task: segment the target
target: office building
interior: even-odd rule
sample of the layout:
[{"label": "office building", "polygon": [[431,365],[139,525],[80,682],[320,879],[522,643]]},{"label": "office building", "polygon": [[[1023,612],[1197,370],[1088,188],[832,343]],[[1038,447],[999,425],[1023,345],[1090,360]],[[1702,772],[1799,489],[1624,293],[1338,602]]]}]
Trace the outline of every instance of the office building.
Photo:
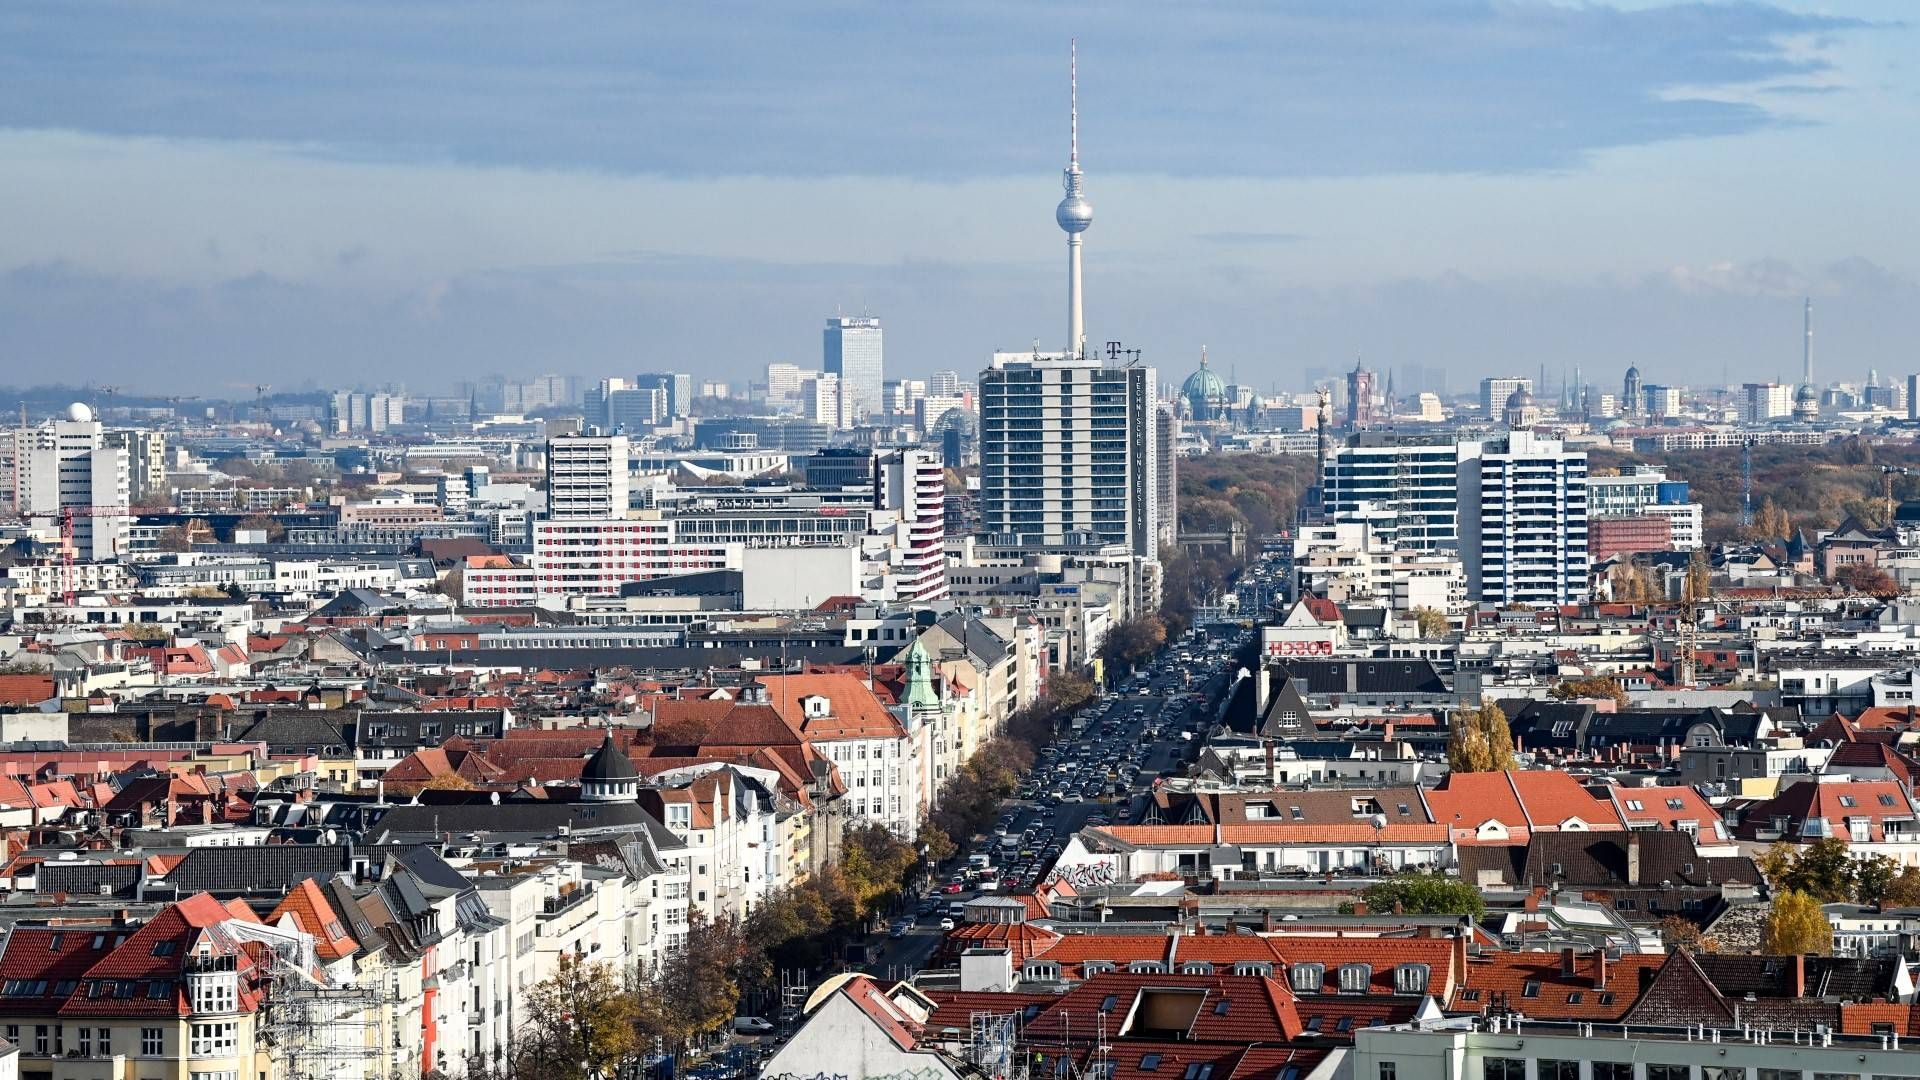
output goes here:
[{"label": "office building", "polygon": [[1647,384],[1643,389],[1643,415],[1650,419],[1659,419],[1679,415],[1683,409],[1683,388],[1653,384]]},{"label": "office building", "polygon": [[1362,439],[1323,458],[1321,481],[1323,512],[1330,521],[1368,522],[1387,546],[1428,553],[1456,547],[1460,541],[1459,522],[1460,446],[1452,443],[1400,443]]},{"label": "office building", "polygon": [[1534,388],[1532,378],[1517,376],[1496,376],[1481,379],[1481,414],[1491,419],[1497,419],[1501,416],[1507,402],[1515,391],[1524,389],[1531,394]]},{"label": "office building", "polygon": [[668,392],[660,386],[628,385],[608,393],[604,405],[604,427],[608,432],[639,433],[671,420]]},{"label": "office building", "polygon": [[108,432],[105,436],[105,444],[127,450],[129,463],[130,497],[134,506],[165,506],[171,494],[168,482],[168,438],[166,432],[134,429]]},{"label": "office building", "polygon": [[1156,486],[1157,501],[1158,545],[1160,549],[1170,549],[1177,544],[1178,514],[1178,484],[1177,471],[1180,418],[1173,408],[1161,405],[1155,411],[1155,456],[1158,467]]},{"label": "office building", "polygon": [[88,406],[77,403],[69,407],[68,416],[19,433],[14,472],[15,503],[21,516],[37,527],[70,532],[74,557],[86,561],[108,561],[126,551],[131,521],[129,514],[131,481],[128,450],[112,445]]},{"label": "office building", "polygon": [[956,396],[960,394],[964,385],[959,372],[948,370],[931,373],[927,381],[927,392],[931,395],[941,395]]},{"label": "office building", "polygon": [[1056,359],[1019,354],[996,354],[993,365],[980,376],[980,423],[981,513],[984,532],[1009,537],[1014,544],[1055,547],[1080,541],[1122,545],[1139,557],[1155,559],[1161,535],[1155,370],[1149,367],[1110,368],[1092,360]]},{"label": "office building", "polygon": [[948,596],[945,553],[945,474],[941,455],[927,450],[903,449],[881,454],[874,462],[873,486],[875,507],[895,514],[895,534],[888,553],[894,599],[903,603],[924,603]]},{"label": "office building", "polygon": [[629,481],[629,443],[624,435],[604,436],[566,436],[549,439],[547,446],[548,519],[557,521],[611,519],[624,518],[628,511]]},{"label": "office building", "polygon": [[681,418],[689,415],[693,389],[693,381],[690,375],[670,372],[640,373],[634,378],[634,385],[641,388],[658,388],[665,393],[665,416],[672,418]]},{"label": "office building", "polygon": [[838,377],[841,395],[846,399],[843,409],[846,417],[843,427],[883,411],[883,334],[879,318],[870,316],[828,318],[823,336],[823,372]]},{"label": "office building", "polygon": [[1682,481],[1670,481],[1661,467],[1636,465],[1630,473],[1614,476],[1597,476],[1588,478],[1588,504],[1590,517],[1595,519],[1655,517],[1667,520],[1671,546],[1652,550],[1692,551],[1704,544],[1703,506],[1691,500],[1689,483]]},{"label": "office building", "polygon": [[329,426],[335,434],[366,432],[381,432],[404,424],[404,397],[396,394],[371,394],[355,392],[334,392],[329,399]]}]

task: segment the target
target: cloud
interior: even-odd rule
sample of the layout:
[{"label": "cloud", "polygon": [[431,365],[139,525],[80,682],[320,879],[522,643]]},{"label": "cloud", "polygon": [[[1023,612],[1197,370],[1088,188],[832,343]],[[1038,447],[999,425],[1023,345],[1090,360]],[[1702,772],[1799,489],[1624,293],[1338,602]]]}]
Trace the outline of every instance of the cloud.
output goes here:
[{"label": "cloud", "polygon": [[79,5],[59,0],[21,0],[0,8],[0,33],[14,59],[0,67],[0,126],[299,143],[315,154],[691,175],[866,175],[940,177],[1025,174],[1056,167],[1064,151],[1064,43],[1081,37],[1082,148],[1092,174],[1343,176],[1388,173],[1500,173],[1564,168],[1603,148],[1757,131],[1782,121],[1762,104],[1716,99],[1711,88],[1814,83],[1829,71],[1822,53],[1793,45],[1863,28],[1861,22],[1754,3],[1670,3],[1631,10],[1498,0],[1330,0],[1200,6],[1117,0],[1094,11],[1060,2],[917,5],[851,0],[825,5],[756,0],[634,5],[591,0],[535,5],[373,0],[263,5],[250,0],[135,0]]}]

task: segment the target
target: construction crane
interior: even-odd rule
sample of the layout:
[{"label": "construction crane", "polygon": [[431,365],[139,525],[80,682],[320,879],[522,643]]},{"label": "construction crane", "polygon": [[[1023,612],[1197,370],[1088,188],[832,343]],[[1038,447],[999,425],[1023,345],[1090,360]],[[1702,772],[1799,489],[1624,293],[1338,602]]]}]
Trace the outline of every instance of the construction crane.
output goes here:
[{"label": "construction crane", "polygon": [[1879,468],[1882,475],[1883,491],[1883,503],[1885,511],[1885,527],[1892,528],[1894,524],[1893,483],[1893,475],[1912,476],[1917,474],[1914,468],[1882,464]]}]

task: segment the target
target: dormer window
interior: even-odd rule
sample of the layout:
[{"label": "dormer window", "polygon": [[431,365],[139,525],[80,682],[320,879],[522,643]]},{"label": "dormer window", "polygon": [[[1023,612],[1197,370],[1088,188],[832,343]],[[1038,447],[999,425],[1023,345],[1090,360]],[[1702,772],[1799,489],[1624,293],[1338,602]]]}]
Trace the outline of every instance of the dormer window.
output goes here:
[{"label": "dormer window", "polygon": [[1400,964],[1395,971],[1395,989],[1398,994],[1418,994],[1426,992],[1430,978],[1430,967],[1425,964]]},{"label": "dormer window", "polygon": [[1341,993],[1365,993],[1371,980],[1372,969],[1369,964],[1346,964],[1338,968],[1338,985]]},{"label": "dormer window", "polygon": [[831,713],[831,702],[827,697],[818,695],[809,695],[801,699],[803,717],[811,719],[828,717]]},{"label": "dormer window", "polygon": [[1181,964],[1181,973],[1185,975],[1213,975],[1213,967],[1210,962],[1200,961],[1189,961]]},{"label": "dormer window", "polygon": [[1324,964],[1294,964],[1289,971],[1289,982],[1292,989],[1297,992],[1316,993],[1320,991],[1324,982]]},{"label": "dormer window", "polygon": [[1236,976],[1245,976],[1268,977],[1272,976],[1272,964],[1267,962],[1251,961],[1242,961],[1235,964],[1231,972]]}]

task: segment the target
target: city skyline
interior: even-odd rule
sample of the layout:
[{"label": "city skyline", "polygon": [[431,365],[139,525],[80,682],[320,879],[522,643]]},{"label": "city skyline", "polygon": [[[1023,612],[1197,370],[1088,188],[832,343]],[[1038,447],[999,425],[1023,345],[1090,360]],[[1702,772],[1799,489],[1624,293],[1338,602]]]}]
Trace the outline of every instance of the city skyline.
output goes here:
[{"label": "city skyline", "polygon": [[[1917,86],[1896,64],[1914,37],[1893,3],[1591,6],[1458,4],[1405,12],[1390,5],[1207,14],[1187,27],[1125,4],[1091,20],[1057,10],[953,15],[938,25],[848,13],[815,30],[780,12],[732,42],[730,76],[672,60],[722,47],[701,19],[666,18],[640,49],[640,24],[607,19],[602,40],[495,12],[462,24],[520,97],[474,79],[433,44],[454,10],[359,8],[358,21],[210,4],[147,20],[28,4],[0,16],[29,59],[0,79],[0,141],[13,166],[0,181],[0,223],[13,243],[0,268],[8,367],[158,391],[155,381],[205,392],[245,380],[444,383],[499,374],[692,370],[745,383],[769,361],[811,363],[822,311],[867,309],[887,320],[889,376],[980,370],[993,350],[1056,346],[1059,234],[1045,219],[1062,139],[1061,51],[1078,35],[1086,148],[1100,179],[1101,225],[1086,248],[1088,341],[1124,340],[1169,374],[1189,369],[1206,341],[1218,368],[1249,385],[1299,389],[1302,368],[1424,366],[1466,386],[1484,374],[1566,365],[1607,387],[1629,366],[1791,381],[1800,361],[1801,297],[1820,306],[1822,379],[1900,372],[1920,318],[1910,233],[1886,127],[1910,116]],[[774,46],[786,37],[858,47],[905,43],[939,31],[949,52],[939,69],[909,68],[882,47],[871,70],[825,77]],[[334,83],[318,68],[348,49],[367,49],[365,86]],[[207,64],[213,40],[238,45],[248,62]],[[631,114],[620,119],[578,81],[596,81]]]}]

